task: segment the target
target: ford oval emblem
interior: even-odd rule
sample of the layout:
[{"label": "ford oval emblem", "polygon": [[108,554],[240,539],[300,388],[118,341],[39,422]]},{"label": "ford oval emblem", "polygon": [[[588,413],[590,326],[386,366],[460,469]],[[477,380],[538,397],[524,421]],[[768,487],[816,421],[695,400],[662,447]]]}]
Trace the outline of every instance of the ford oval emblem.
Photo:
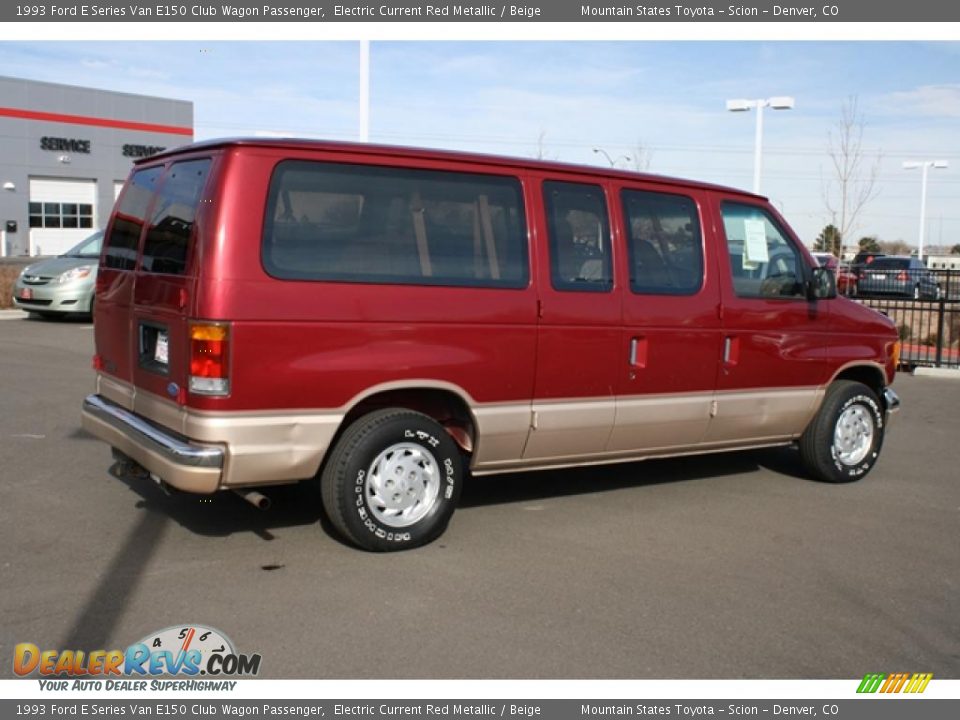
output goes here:
[{"label": "ford oval emblem", "polygon": [[167,389],[168,394],[172,397],[177,397],[180,389],[177,383],[172,382],[168,384]]}]

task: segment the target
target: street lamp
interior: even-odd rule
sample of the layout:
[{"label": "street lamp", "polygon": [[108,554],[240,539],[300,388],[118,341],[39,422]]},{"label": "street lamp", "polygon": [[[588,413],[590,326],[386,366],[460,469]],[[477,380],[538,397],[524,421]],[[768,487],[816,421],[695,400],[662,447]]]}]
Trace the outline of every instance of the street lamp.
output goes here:
[{"label": "street lamp", "polygon": [[766,99],[749,100],[743,99],[726,100],[726,110],[733,112],[744,112],[753,109],[757,109],[756,118],[753,191],[756,195],[760,190],[760,179],[762,148],[763,107],[770,107],[777,110],[792,109],[795,103],[794,97],[779,96]]},{"label": "street lamp", "polygon": [[626,155],[620,155],[615,159],[610,156],[604,149],[595,147],[592,151],[596,154],[602,154],[607,160],[612,168],[616,168],[616,163],[622,159],[623,160],[629,163],[632,159]]},{"label": "street lamp", "polygon": [[940,169],[947,169],[949,166],[947,161],[943,160],[938,160],[934,161],[907,161],[902,164],[904,169],[913,169],[922,168],[922,173],[921,202],[919,232],[918,249],[918,258],[922,263],[923,257],[923,253],[925,230],[926,200],[927,186],[927,177],[929,168]]},{"label": "street lamp", "polygon": [[370,40],[360,40],[359,68],[360,83],[359,92],[359,142],[365,143],[369,141],[370,97]]}]

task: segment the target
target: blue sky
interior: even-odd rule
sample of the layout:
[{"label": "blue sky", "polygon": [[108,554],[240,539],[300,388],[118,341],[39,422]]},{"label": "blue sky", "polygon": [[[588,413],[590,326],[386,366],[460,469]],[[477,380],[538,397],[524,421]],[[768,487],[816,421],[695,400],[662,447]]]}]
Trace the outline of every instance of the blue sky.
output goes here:
[{"label": "blue sky", "polygon": [[[808,244],[831,218],[824,201],[824,183],[832,177],[826,139],[846,99],[856,96],[865,120],[864,146],[871,157],[880,154],[879,195],[864,210],[851,234],[917,243],[921,174],[900,168],[904,160],[947,159],[952,168],[930,172],[927,243],[960,243],[960,43],[822,42],[401,42],[372,42],[371,140],[380,142],[460,149],[530,157],[537,154],[540,135],[545,156],[577,163],[606,164],[591,148],[601,147],[614,157],[634,155],[637,144],[647,149],[651,172],[700,179],[749,189],[752,183],[754,114],[724,112],[725,99],[795,96],[795,110],[765,113],[763,193],[769,195]],[[352,140],[357,134],[358,42],[173,42],[0,42],[0,72],[5,75],[193,100],[197,139],[264,132]]]}]

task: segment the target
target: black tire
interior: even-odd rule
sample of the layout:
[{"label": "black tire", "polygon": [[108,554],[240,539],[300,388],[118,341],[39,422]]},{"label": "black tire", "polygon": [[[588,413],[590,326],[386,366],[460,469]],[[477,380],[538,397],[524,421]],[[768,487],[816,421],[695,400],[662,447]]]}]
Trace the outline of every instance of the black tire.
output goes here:
[{"label": "black tire", "polygon": [[[410,410],[393,408],[373,412],[360,418],[347,428],[333,448],[321,475],[321,494],[324,507],[331,522],[346,539],[364,549],[378,552],[403,550],[425,545],[440,536],[446,528],[458,502],[463,482],[463,463],[459,448],[446,431],[430,417]],[[390,476],[381,483],[375,479],[388,467],[397,472],[399,479]],[[406,503],[404,511],[383,504],[389,502]],[[376,493],[396,491],[388,500]],[[387,484],[400,483],[387,490]]]},{"label": "black tire", "polygon": [[[884,433],[884,412],[875,393],[865,385],[854,381],[838,380],[830,385],[820,409],[802,435],[799,444],[801,458],[808,472],[817,479],[827,482],[840,483],[856,481],[865,476],[875,464],[882,446]],[[871,432],[869,442],[864,441],[857,452],[851,452],[846,459],[842,450],[837,447],[836,431],[842,417],[853,426],[854,433],[846,437],[865,437],[864,433],[857,435],[855,431],[863,423],[869,424]]]}]

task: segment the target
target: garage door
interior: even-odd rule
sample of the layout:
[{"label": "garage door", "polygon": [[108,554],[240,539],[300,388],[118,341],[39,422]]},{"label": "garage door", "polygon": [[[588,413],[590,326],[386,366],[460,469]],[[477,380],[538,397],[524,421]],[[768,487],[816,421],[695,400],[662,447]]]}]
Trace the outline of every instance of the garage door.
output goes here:
[{"label": "garage door", "polygon": [[30,236],[33,255],[53,255],[60,254],[90,235],[97,226],[96,199],[96,182],[92,180],[41,178],[30,178],[29,216]]}]

